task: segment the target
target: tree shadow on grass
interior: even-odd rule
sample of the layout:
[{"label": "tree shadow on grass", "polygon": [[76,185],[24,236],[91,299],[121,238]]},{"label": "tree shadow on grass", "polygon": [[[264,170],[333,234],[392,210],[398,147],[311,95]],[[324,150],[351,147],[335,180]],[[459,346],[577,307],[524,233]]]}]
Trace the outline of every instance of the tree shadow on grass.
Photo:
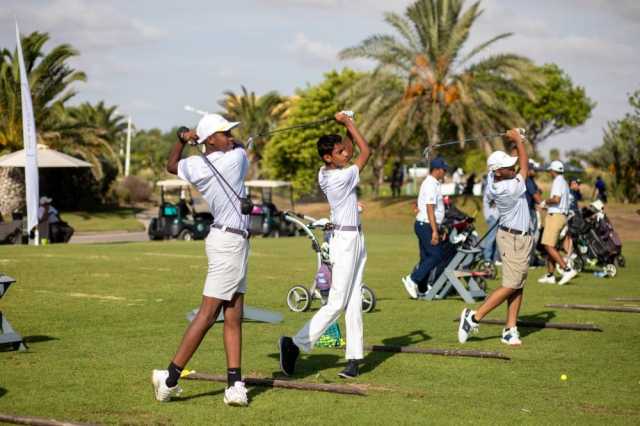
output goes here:
[{"label": "tree shadow on grass", "polygon": [[[521,321],[547,323],[550,322],[557,316],[556,311],[546,310],[548,311],[542,311],[538,313],[521,316],[517,319]],[[543,328],[530,327],[526,327],[520,326],[518,330],[521,330],[521,336],[524,337],[537,332],[544,330]]]},{"label": "tree shadow on grass", "polygon": [[7,389],[0,387],[0,398],[1,398],[8,393]]},{"label": "tree shadow on grass", "polygon": [[[431,339],[431,337],[422,330],[416,330],[405,335],[401,336],[386,338],[382,340],[383,345],[388,346],[400,347],[414,345]],[[396,354],[396,352],[376,352],[372,351],[367,354],[363,360],[361,370],[360,368],[361,373],[364,373],[372,371],[390,358]]]}]

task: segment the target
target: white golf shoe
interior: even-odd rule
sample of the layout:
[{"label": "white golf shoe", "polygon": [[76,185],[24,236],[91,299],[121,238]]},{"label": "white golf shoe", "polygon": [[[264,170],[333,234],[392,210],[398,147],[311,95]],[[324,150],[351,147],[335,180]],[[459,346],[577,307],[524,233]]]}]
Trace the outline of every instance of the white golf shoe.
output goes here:
[{"label": "white golf shoe", "polygon": [[519,333],[517,327],[513,327],[511,328],[507,328],[503,329],[502,335],[501,342],[511,346],[518,346],[522,344]]},{"label": "white golf shoe", "polygon": [[545,274],[545,275],[538,279],[538,283],[545,284],[556,284],[556,279],[554,275],[552,274]]},{"label": "white golf shoe", "polygon": [[402,282],[404,286],[405,289],[409,295],[411,299],[417,299],[418,297],[418,289],[417,284],[413,282],[410,275],[406,275],[408,276],[402,278]]},{"label": "white golf shoe", "polygon": [[245,386],[244,382],[236,381],[233,386],[229,387],[225,390],[224,399],[224,403],[229,406],[247,406],[248,404],[247,390]]},{"label": "white golf shoe", "polygon": [[559,281],[558,280],[558,285],[563,285],[567,283],[577,275],[579,273],[574,269],[571,269],[563,271],[562,275]]},{"label": "white golf shoe", "polygon": [[167,370],[153,370],[152,375],[152,383],[154,388],[154,392],[156,400],[162,402],[166,402],[170,400],[173,395],[179,395],[183,390],[177,385],[171,388],[166,385],[166,380],[169,375]]},{"label": "white golf shoe", "polygon": [[464,309],[461,314],[458,332],[458,339],[460,343],[465,343],[471,333],[476,333],[478,330],[479,324],[473,321],[472,318],[475,312],[468,309]]}]

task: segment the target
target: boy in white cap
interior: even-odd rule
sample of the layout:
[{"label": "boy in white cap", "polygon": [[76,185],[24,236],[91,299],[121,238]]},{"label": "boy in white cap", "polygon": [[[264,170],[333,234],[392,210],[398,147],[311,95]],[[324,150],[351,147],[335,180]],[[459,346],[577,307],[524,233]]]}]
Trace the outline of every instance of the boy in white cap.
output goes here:
[{"label": "boy in white cap", "polygon": [[[320,187],[326,196],[331,208],[331,221],[334,227],[333,236],[330,240],[330,254],[332,265],[332,283],[327,302],[293,338],[284,336],[279,340],[281,370],[288,376],[294,374],[296,361],[301,350],[308,353],[330,325],[336,321],[343,310],[345,311],[346,334],[346,358],[348,362],[346,368],[338,374],[343,378],[353,378],[359,375],[358,363],[363,357],[363,334],[361,285],[367,255],[360,223],[356,190],[359,181],[360,172],[364,167],[370,155],[370,150],[366,141],[349,116],[343,113],[337,113],[335,119],[346,127],[347,135],[343,138],[337,135],[322,136],[317,142],[318,152],[325,164],[319,171],[318,178]],[[349,163],[353,156],[353,140],[361,151],[351,166]]]},{"label": "boy in white cap", "polygon": [[[240,123],[230,122],[216,114],[208,114],[201,119],[195,131],[187,130],[178,134],[178,140],[169,155],[167,170],[194,185],[207,202],[215,221],[205,241],[205,249],[208,259],[208,272],[204,285],[202,301],[198,313],[188,327],[173,359],[166,370],[154,370],[152,376],[156,400],[167,401],[181,390],[177,384],[181,373],[222,310],[224,314],[223,336],[227,362],[228,386],[225,391],[224,400],[226,405],[244,406],[248,404],[247,391],[241,379],[241,356],[243,297],[247,287],[247,262],[249,251],[248,216],[242,213],[239,197],[245,197],[244,179],[248,170],[247,155],[242,145],[233,140],[231,130]],[[204,154],[218,172],[213,171],[202,156],[181,157],[185,144],[194,142],[204,145]]]},{"label": "boy in white cap", "polygon": [[545,227],[543,233],[541,242],[547,252],[548,256],[547,265],[549,272],[537,281],[543,284],[556,284],[555,272],[556,264],[560,267],[562,275],[557,283],[559,285],[564,285],[577,275],[577,271],[569,267],[556,248],[562,230],[566,225],[569,212],[570,202],[570,194],[569,187],[563,175],[564,171],[564,166],[562,162],[556,160],[551,162],[549,169],[550,174],[554,178],[549,199],[544,201],[541,206],[547,206],[547,214],[545,220]]},{"label": "boy in white cap", "polygon": [[[503,330],[501,342],[510,345],[520,345],[521,342],[516,324],[523,297],[523,287],[527,279],[530,253],[533,246],[533,239],[531,235],[531,219],[527,202],[525,181],[528,175],[529,164],[523,137],[516,128],[507,132],[506,136],[516,144],[518,156],[512,157],[502,151],[496,151],[490,155],[487,162],[489,170],[487,181],[487,197],[494,202],[499,212],[497,242],[502,261],[502,286],[491,293],[484,303],[475,311],[468,309],[462,310],[458,331],[458,339],[460,343],[465,343],[471,332],[477,331],[481,319],[504,302],[508,303],[506,326]],[[519,164],[520,170],[516,174],[515,163]]]}]

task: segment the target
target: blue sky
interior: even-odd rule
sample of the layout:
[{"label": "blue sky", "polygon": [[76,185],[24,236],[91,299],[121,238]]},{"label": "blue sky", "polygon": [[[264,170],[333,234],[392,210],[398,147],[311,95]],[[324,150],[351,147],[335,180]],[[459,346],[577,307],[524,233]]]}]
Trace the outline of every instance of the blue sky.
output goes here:
[{"label": "blue sky", "polygon": [[[54,44],[69,43],[82,52],[73,65],[88,73],[88,82],[77,85],[79,93],[74,102],[104,100],[109,104],[117,104],[123,113],[131,114],[138,128],[158,127],[166,129],[178,124],[194,125],[198,117],[182,108],[187,104],[214,112],[224,90],[240,91],[240,84],[260,94],[273,89],[290,96],[295,89],[319,82],[325,71],[346,66],[367,70],[372,65],[364,61],[341,62],[335,57],[339,50],[356,44],[373,33],[392,33],[383,20],[384,11],[403,12],[409,0],[243,0],[227,1],[111,0],[3,0],[0,12],[0,46],[13,48],[15,44],[13,20],[17,16],[23,34],[36,30],[50,32]],[[482,0],[484,11],[472,33],[469,45],[475,45],[501,32],[515,32],[514,36],[496,44],[493,52],[513,52],[527,56],[538,63],[555,62],[568,72],[576,84],[582,85],[598,104],[590,120],[582,127],[550,139],[543,147],[543,152],[555,146],[561,150],[594,147],[601,143],[602,131],[607,121],[622,117],[628,110],[626,94],[640,88],[640,0],[536,0]]]}]

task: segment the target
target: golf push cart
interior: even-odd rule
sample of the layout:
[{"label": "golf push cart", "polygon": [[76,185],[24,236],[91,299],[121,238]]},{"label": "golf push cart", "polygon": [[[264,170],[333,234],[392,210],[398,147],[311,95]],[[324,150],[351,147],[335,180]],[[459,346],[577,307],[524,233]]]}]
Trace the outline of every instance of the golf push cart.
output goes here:
[{"label": "golf push cart", "polygon": [[[310,287],[302,285],[295,285],[287,292],[287,304],[290,310],[297,312],[303,312],[309,309],[314,298],[321,301],[322,305],[326,305],[331,285],[331,265],[329,249],[329,240],[332,234],[332,226],[328,219],[316,219],[312,217],[295,213],[287,210],[283,215],[284,220],[292,224],[311,240],[311,246],[317,257],[317,270],[316,275]],[[366,313],[373,311],[376,305],[376,298],[374,292],[363,283],[362,288],[362,310]],[[323,241],[321,244],[314,230],[323,230]]]},{"label": "golf push cart", "polygon": [[[194,200],[192,196],[190,184],[180,179],[172,179],[156,182],[160,190],[160,203],[158,216],[152,219],[148,228],[148,235],[151,240],[175,239],[186,240],[202,240],[208,235],[210,227],[213,222],[213,218],[210,212],[196,212]],[[171,203],[171,199],[178,200]]]}]

